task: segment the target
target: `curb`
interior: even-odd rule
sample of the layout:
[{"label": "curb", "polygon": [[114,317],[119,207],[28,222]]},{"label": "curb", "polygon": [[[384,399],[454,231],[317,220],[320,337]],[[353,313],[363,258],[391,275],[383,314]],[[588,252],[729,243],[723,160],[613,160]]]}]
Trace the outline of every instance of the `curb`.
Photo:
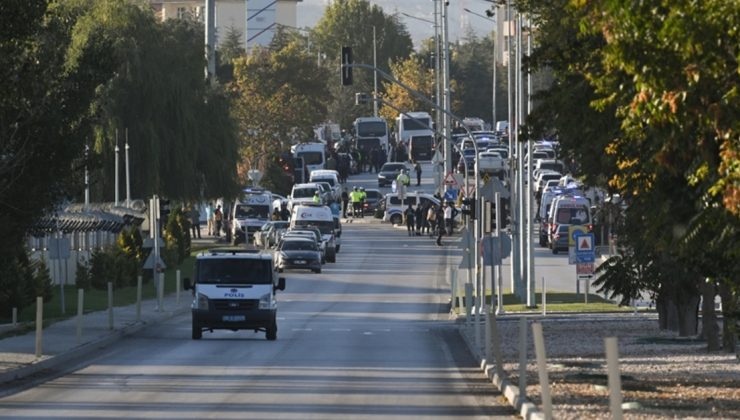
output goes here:
[{"label": "curb", "polygon": [[[171,312],[159,319],[151,321],[141,321],[132,323],[112,330],[107,336],[93,340],[38,362],[34,362],[28,365],[12,370],[0,374],[0,385],[7,385],[12,382],[24,379],[47,369],[51,369],[79,358],[83,358],[96,350],[106,347],[122,338],[135,334],[147,327],[171,319],[184,313],[190,310],[188,306]],[[6,395],[4,390],[0,395],[1,396]]]},{"label": "curb", "polygon": [[525,398],[520,399],[518,387],[512,384],[505,375],[500,375],[496,372],[495,363],[490,363],[483,357],[479,355],[465,330],[464,324],[458,326],[458,330],[466,345],[475,359],[479,361],[481,370],[498,390],[502,393],[513,408],[518,411],[520,416],[524,419],[529,420],[545,420],[544,412],[543,414],[536,405]]}]

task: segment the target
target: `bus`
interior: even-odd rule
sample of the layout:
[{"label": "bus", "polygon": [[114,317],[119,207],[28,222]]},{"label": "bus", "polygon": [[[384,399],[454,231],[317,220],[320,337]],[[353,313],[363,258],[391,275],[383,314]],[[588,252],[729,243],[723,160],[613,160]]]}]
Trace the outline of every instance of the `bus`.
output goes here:
[{"label": "bus", "polygon": [[435,147],[433,135],[412,135],[409,139],[409,159],[411,162],[424,161],[431,161],[433,157]]},{"label": "bus", "polygon": [[408,145],[411,136],[424,135],[433,136],[432,125],[432,119],[429,113],[425,112],[409,112],[405,114],[401,113],[396,120],[397,134],[397,141],[402,142]]},{"label": "bus", "polygon": [[386,122],[383,118],[377,117],[358,117],[353,124],[353,129],[355,136],[356,146],[364,153],[368,153],[373,149],[383,150],[388,154],[389,150],[388,127]]}]

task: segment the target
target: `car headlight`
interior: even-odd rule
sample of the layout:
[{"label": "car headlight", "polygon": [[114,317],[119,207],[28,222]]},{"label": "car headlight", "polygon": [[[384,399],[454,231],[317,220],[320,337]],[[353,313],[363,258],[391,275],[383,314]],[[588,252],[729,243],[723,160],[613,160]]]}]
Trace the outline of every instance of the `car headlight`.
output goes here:
[{"label": "car headlight", "polygon": [[258,308],[259,310],[263,310],[272,309],[272,296],[271,292],[266,294],[262,295],[259,300]]},{"label": "car headlight", "polygon": [[203,310],[208,310],[209,306],[209,301],[208,297],[204,294],[198,292],[195,303],[196,309]]}]

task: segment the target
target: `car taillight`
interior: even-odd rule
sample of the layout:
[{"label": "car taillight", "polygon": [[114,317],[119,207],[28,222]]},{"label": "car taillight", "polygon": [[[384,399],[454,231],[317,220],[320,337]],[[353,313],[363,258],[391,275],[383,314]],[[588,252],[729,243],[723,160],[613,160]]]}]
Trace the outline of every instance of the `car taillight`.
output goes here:
[{"label": "car taillight", "polygon": [[593,224],[588,224],[587,227],[588,231],[591,232],[593,231]]}]

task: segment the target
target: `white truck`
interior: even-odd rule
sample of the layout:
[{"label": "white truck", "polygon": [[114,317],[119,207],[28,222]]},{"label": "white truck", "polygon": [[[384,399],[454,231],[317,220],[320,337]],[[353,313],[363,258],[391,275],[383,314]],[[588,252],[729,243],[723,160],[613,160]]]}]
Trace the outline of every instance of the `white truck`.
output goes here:
[{"label": "white truck", "polygon": [[478,153],[478,168],[481,173],[485,173],[497,175],[502,174],[505,170],[505,161],[499,153],[494,151],[484,151]]}]

